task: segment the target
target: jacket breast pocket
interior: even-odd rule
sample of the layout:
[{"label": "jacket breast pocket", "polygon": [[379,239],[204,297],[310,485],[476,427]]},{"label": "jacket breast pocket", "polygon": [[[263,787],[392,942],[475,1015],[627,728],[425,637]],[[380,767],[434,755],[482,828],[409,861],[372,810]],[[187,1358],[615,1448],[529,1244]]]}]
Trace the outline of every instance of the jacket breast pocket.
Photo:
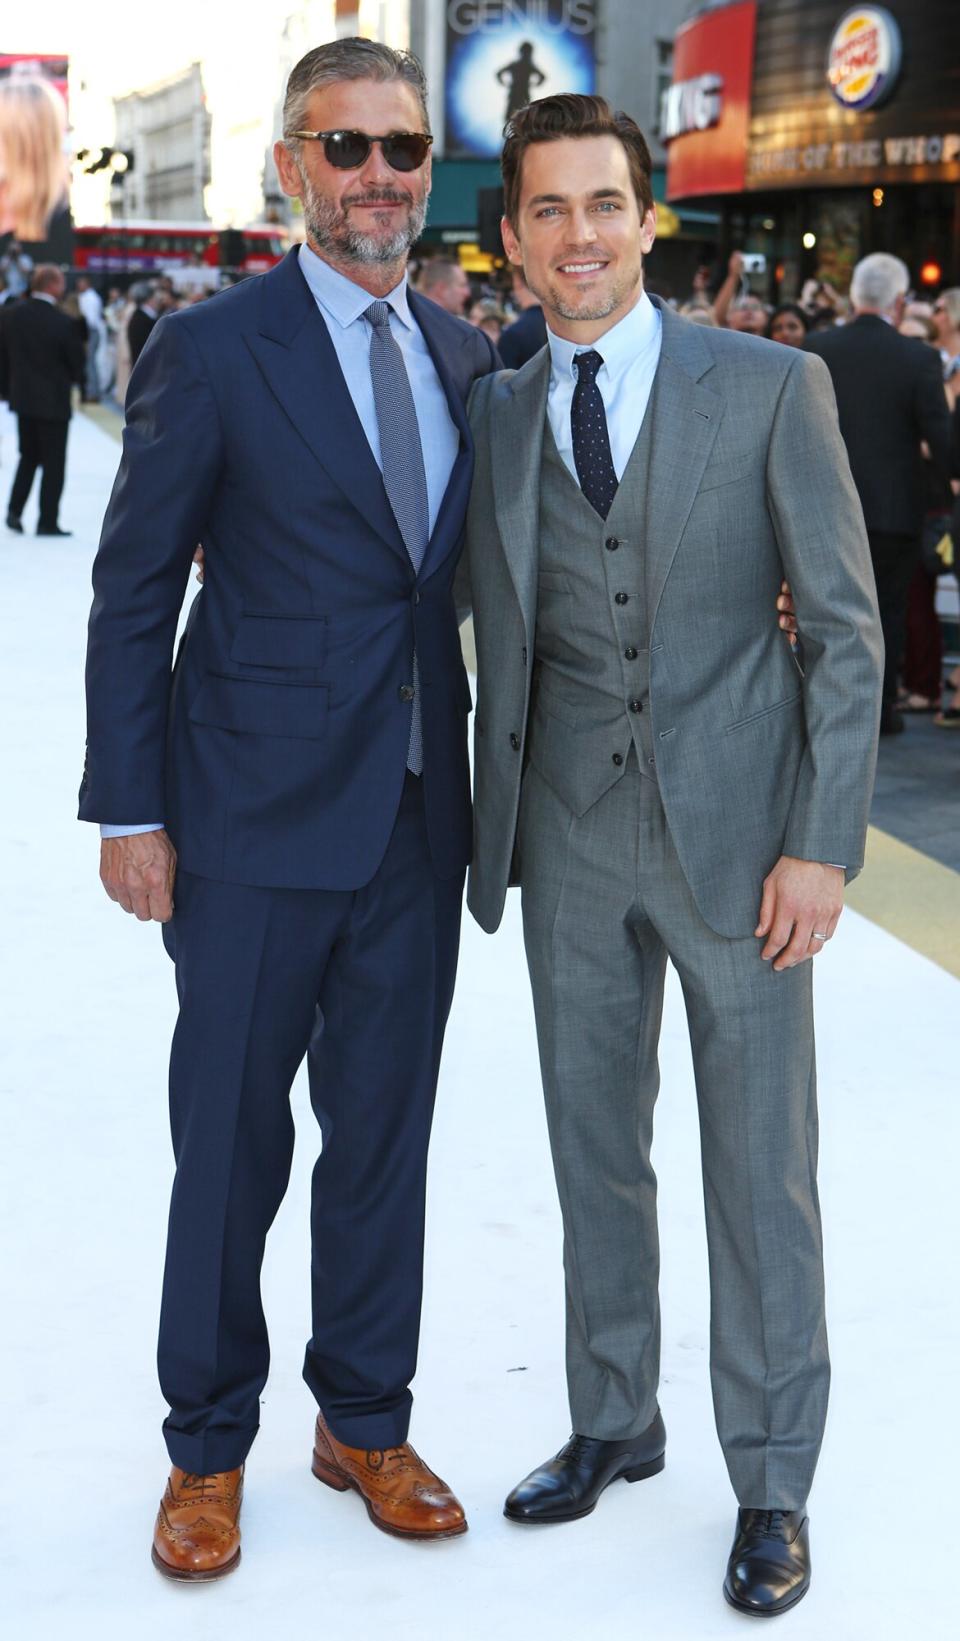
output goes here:
[{"label": "jacket breast pocket", "polygon": [[328,688],[318,685],[267,682],[249,678],[210,673],[206,675],[188,713],[191,722],[237,733],[291,738],[320,739],[325,732],[328,702]]},{"label": "jacket breast pocket", "polygon": [[282,668],[319,669],[325,665],[327,642],[327,621],[325,616],[291,616],[271,614],[243,613],[231,644],[230,659],[242,665]]}]

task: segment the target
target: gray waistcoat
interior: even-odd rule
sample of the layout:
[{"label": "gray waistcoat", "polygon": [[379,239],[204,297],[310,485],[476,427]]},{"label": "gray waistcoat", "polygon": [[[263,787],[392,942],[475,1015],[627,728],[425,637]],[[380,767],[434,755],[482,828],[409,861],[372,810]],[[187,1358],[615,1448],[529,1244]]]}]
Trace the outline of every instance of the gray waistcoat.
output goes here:
[{"label": "gray waistcoat", "polygon": [[529,758],[576,816],[582,815],[622,776],[632,749],[645,776],[655,778],[649,708],[649,630],[644,571],[644,509],[651,442],[647,415],[605,522],[592,508],[560,457],[548,423],[545,431],[540,491],[539,574],[532,715],[528,742]]}]

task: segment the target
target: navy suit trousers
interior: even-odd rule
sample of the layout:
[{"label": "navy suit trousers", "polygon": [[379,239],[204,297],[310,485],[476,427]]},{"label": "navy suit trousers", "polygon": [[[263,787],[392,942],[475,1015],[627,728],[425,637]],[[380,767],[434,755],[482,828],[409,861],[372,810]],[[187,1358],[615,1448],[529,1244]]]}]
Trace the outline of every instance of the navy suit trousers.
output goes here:
[{"label": "navy suit trousers", "polygon": [[163,1426],[172,1462],[189,1471],[206,1474],[240,1466],[255,1436],[270,1357],[259,1280],[266,1236],[287,1187],[295,1139],[288,1092],[308,1047],[311,1099],[323,1139],[312,1185],[312,1330],[303,1374],[336,1437],[351,1446],[379,1450],[406,1440],[420,1319],[426,1162],[442,1039],[454,987],[463,878],[439,879],[432,870],[420,780],[409,775],[388,850],[371,882],[356,891],[260,889],[177,873],[174,916],[163,936],[175,963],[180,1009],[171,1057],[170,1100],[176,1171],[171,1204],[158,1355],[161,1384],[171,1410]]}]

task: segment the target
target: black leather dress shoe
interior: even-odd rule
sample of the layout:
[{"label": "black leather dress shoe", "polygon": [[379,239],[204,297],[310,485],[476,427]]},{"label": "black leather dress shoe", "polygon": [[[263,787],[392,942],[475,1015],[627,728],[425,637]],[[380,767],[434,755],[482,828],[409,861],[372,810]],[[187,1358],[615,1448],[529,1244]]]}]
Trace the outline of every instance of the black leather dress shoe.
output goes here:
[{"label": "black leather dress shoe", "polygon": [[36,536],[68,537],[72,535],[71,531],[63,529],[58,525],[50,527],[38,527],[36,531]]},{"label": "black leather dress shoe", "polygon": [[525,1478],[509,1495],[504,1505],[504,1516],[515,1522],[528,1524],[557,1523],[578,1519],[592,1512],[602,1492],[611,1483],[619,1477],[633,1483],[663,1470],[666,1433],[660,1413],[640,1436],[624,1441],[606,1441],[574,1434],[556,1455]]},{"label": "black leather dress shoe", "polygon": [[723,1588],[727,1602],[739,1611],[759,1616],[773,1616],[790,1609],[807,1593],[810,1583],[809,1523],[804,1511],[765,1510],[740,1508],[738,1526],[730,1556]]},{"label": "black leather dress shoe", "polygon": [[20,517],[8,512],[6,519],[6,528],[13,532],[23,534],[23,527]]}]

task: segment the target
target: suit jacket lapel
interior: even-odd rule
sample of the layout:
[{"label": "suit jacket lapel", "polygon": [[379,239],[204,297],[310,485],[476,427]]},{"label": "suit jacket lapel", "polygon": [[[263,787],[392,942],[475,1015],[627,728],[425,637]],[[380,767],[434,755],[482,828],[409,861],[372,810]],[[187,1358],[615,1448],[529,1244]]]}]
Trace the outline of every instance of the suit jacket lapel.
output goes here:
[{"label": "suit jacket lapel", "polygon": [[531,646],[536,622],[540,473],[550,369],[549,349],[543,348],[510,380],[510,398],[491,420],[490,435],[495,511],[501,541],[523,614],[528,642]]},{"label": "suit jacket lapel", "polygon": [[663,327],[661,353],[650,402],[651,442],[646,513],[646,578],[650,628],[653,628],[662,593],[718,431],[723,412],[723,401],[699,380],[714,364],[694,325],[679,320],[662,302],[652,297],[662,316]]},{"label": "suit jacket lapel", "polygon": [[460,434],[459,446],[420,573],[421,579],[432,572],[460,539],[465,515],[473,469],[474,445],[465,408],[465,402],[473,372],[460,364],[464,346],[472,338],[464,336],[459,352],[451,349],[444,335],[445,321],[436,305],[411,290],[408,294],[409,306],[423,334],[445,393],[451,416]]},{"label": "suit jacket lapel", "polygon": [[407,552],[387,497],[380,472],[362,428],[325,323],[299,269],[295,249],[264,279],[259,332],[245,338],[267,383],[314,457],[373,528],[409,563]]}]

